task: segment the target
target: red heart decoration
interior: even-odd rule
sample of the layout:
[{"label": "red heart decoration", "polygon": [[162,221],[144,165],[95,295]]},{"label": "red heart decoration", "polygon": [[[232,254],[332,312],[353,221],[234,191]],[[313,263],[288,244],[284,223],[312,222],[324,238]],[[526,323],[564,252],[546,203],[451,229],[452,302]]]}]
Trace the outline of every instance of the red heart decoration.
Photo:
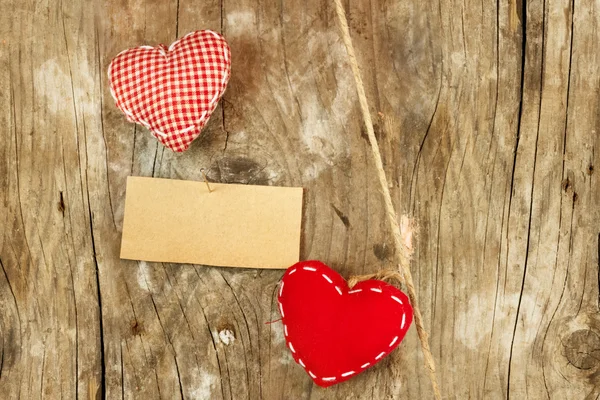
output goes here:
[{"label": "red heart decoration", "polygon": [[117,55],[111,62],[108,72],[111,92],[119,109],[125,114],[128,120],[142,125],[149,129],[163,145],[177,152],[186,150],[207,122],[224,92],[230,76],[230,49],[224,38],[215,32],[207,30],[190,33],[167,48],[163,44],[157,47],[143,46],[126,50]]},{"label": "red heart decoration", "polygon": [[318,386],[326,387],[345,381],[378,363],[393,350],[403,339],[412,321],[413,313],[407,296],[395,287],[378,280],[368,280],[360,282],[350,290],[344,278],[326,265],[318,261],[304,261],[294,265],[287,270],[281,281],[278,298],[286,342],[296,362],[302,366]]}]

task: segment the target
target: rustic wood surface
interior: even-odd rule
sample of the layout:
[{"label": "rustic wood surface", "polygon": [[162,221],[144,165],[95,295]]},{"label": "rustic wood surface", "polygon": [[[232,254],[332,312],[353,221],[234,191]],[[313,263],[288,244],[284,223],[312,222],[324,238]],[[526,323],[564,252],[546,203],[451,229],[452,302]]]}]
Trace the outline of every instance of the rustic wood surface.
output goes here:
[{"label": "rustic wood surface", "polygon": [[[330,1],[184,0],[0,0],[0,399],[130,399],[428,399],[432,394],[413,326],[397,351],[376,367],[346,383],[325,390],[315,386],[286,350],[280,323],[264,324],[278,318],[275,291],[282,272],[123,261],[119,257],[126,176],[135,175],[200,180],[203,166],[213,181],[306,187],[302,258],[321,259],[346,275],[394,268],[392,244],[357,102],[355,88]],[[397,209],[419,222],[419,233],[412,268],[445,399],[596,399],[600,397],[600,336],[598,242],[600,227],[600,86],[600,2],[587,0],[430,1],[356,0],[345,3]],[[113,104],[105,74],[111,58],[126,47],[169,42],[192,30],[208,28],[224,33],[232,48],[232,76],[226,95],[202,135],[185,154],[174,154],[160,146],[146,130],[128,123]]]}]

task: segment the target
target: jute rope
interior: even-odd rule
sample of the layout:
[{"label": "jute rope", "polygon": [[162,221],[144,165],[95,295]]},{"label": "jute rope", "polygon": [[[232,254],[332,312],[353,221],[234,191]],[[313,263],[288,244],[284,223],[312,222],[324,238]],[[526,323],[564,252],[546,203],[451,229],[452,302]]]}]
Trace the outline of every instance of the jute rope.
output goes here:
[{"label": "jute rope", "polygon": [[348,285],[351,290],[357,283],[367,280],[372,279],[386,281],[395,280],[401,284],[405,283],[403,276],[398,271],[390,270],[385,270],[370,274],[363,275],[351,276],[348,280]]},{"label": "jute rope", "polygon": [[[423,353],[425,365],[429,373],[435,399],[442,399],[438,386],[435,371],[435,364],[428,342],[428,334],[423,325],[423,319],[417,303],[417,298],[410,268],[410,258],[403,242],[400,228],[391,197],[379,147],[374,133],[372,121],[361,75],[355,54],[348,26],[345,10],[340,0],[334,0],[342,37],[349,57],[350,64],[354,77],[357,91],[371,149],[384,199],[387,218],[390,224],[396,250],[396,255],[399,266],[399,273],[395,271],[384,271],[380,273],[363,276],[355,277],[354,282],[375,277],[381,277],[387,279],[393,278],[403,281],[407,289],[409,299],[413,308],[415,324]],[[353,286],[351,278],[350,286]]]}]

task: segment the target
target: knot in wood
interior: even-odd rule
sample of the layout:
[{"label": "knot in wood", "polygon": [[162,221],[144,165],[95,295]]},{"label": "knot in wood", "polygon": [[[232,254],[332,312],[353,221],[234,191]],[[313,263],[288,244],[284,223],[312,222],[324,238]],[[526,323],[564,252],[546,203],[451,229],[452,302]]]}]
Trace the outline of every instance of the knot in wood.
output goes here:
[{"label": "knot in wood", "polygon": [[565,340],[565,356],[572,365],[579,369],[586,370],[592,369],[600,365],[600,337],[597,333],[590,329],[582,329],[574,332]]}]

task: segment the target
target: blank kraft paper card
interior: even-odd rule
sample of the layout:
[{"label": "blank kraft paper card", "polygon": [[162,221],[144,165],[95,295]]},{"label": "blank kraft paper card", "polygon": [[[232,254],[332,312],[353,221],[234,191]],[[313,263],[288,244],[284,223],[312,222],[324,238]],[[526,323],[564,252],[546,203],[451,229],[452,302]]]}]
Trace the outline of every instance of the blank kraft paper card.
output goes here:
[{"label": "blank kraft paper card", "polygon": [[204,264],[218,266],[283,269],[299,261],[303,189],[299,188],[210,183],[211,193],[204,182],[138,177],[128,177],[126,194],[121,251],[121,258],[126,259],[162,262]]}]

